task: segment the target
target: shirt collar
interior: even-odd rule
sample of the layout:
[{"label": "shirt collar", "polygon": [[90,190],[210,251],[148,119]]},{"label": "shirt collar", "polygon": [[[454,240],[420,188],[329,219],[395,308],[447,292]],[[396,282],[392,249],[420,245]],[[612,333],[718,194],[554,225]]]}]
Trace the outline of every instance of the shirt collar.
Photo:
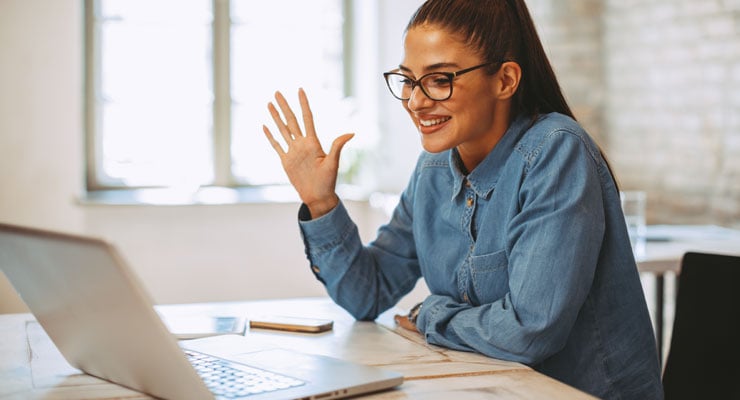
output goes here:
[{"label": "shirt collar", "polygon": [[463,171],[462,161],[456,148],[452,149],[449,153],[449,162],[451,173],[453,178],[452,195],[453,200],[461,191],[467,179],[471,188],[479,197],[488,198],[498,182],[502,170],[506,161],[514,150],[515,146],[521,135],[526,129],[531,120],[525,116],[521,116],[512,122],[507,130],[501,139],[492,150],[476,168],[466,176]]}]

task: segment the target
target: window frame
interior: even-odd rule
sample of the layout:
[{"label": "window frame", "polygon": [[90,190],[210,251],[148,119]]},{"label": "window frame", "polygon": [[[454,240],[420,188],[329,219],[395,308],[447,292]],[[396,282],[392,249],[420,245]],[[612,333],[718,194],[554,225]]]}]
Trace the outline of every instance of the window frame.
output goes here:
[{"label": "window frame", "polygon": [[[212,61],[213,103],[212,115],[213,121],[213,181],[205,186],[216,187],[242,188],[254,186],[241,182],[234,175],[232,170],[231,135],[231,125],[232,105],[230,73],[231,65],[231,37],[230,0],[212,0],[213,7],[212,40],[213,57]],[[84,112],[85,148],[85,180],[87,192],[118,190],[133,190],[153,188],[111,183],[105,181],[101,171],[102,159],[102,132],[99,103],[96,98],[101,82],[101,64],[100,23],[96,20],[100,0],[84,0],[83,6],[84,40]],[[354,92],[355,65],[352,51],[355,34],[353,30],[354,20],[353,6],[357,0],[341,0],[344,19],[342,30],[342,61],[344,73],[344,96],[351,97]]]}]

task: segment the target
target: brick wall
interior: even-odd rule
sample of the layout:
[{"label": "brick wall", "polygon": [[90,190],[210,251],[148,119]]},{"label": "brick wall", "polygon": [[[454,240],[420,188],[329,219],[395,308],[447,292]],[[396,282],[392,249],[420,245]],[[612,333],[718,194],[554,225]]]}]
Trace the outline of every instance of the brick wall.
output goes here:
[{"label": "brick wall", "polygon": [[740,0],[529,0],[528,4],[565,93],[578,118],[604,148],[612,163],[623,189],[645,190],[648,194],[648,218],[650,223],[709,223],[740,228]]}]

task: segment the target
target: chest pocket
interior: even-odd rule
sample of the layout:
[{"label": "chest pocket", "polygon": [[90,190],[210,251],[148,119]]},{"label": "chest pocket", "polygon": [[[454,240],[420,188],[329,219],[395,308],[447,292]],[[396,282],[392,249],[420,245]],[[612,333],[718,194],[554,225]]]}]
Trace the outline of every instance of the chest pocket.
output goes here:
[{"label": "chest pocket", "polygon": [[508,260],[505,250],[495,252],[483,255],[471,256],[470,261],[471,272],[470,276],[472,289],[469,296],[473,305],[479,305],[493,302],[500,299],[509,291],[508,278]]}]

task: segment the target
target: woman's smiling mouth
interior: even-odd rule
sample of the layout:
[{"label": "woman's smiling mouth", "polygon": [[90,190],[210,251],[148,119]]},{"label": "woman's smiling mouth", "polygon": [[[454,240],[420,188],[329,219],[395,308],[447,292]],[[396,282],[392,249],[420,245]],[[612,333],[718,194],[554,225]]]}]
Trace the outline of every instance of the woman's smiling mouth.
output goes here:
[{"label": "woman's smiling mouth", "polygon": [[429,127],[437,125],[445,122],[451,119],[451,117],[447,116],[448,117],[443,117],[431,119],[423,119],[419,118],[419,122],[420,126],[427,127]]}]

